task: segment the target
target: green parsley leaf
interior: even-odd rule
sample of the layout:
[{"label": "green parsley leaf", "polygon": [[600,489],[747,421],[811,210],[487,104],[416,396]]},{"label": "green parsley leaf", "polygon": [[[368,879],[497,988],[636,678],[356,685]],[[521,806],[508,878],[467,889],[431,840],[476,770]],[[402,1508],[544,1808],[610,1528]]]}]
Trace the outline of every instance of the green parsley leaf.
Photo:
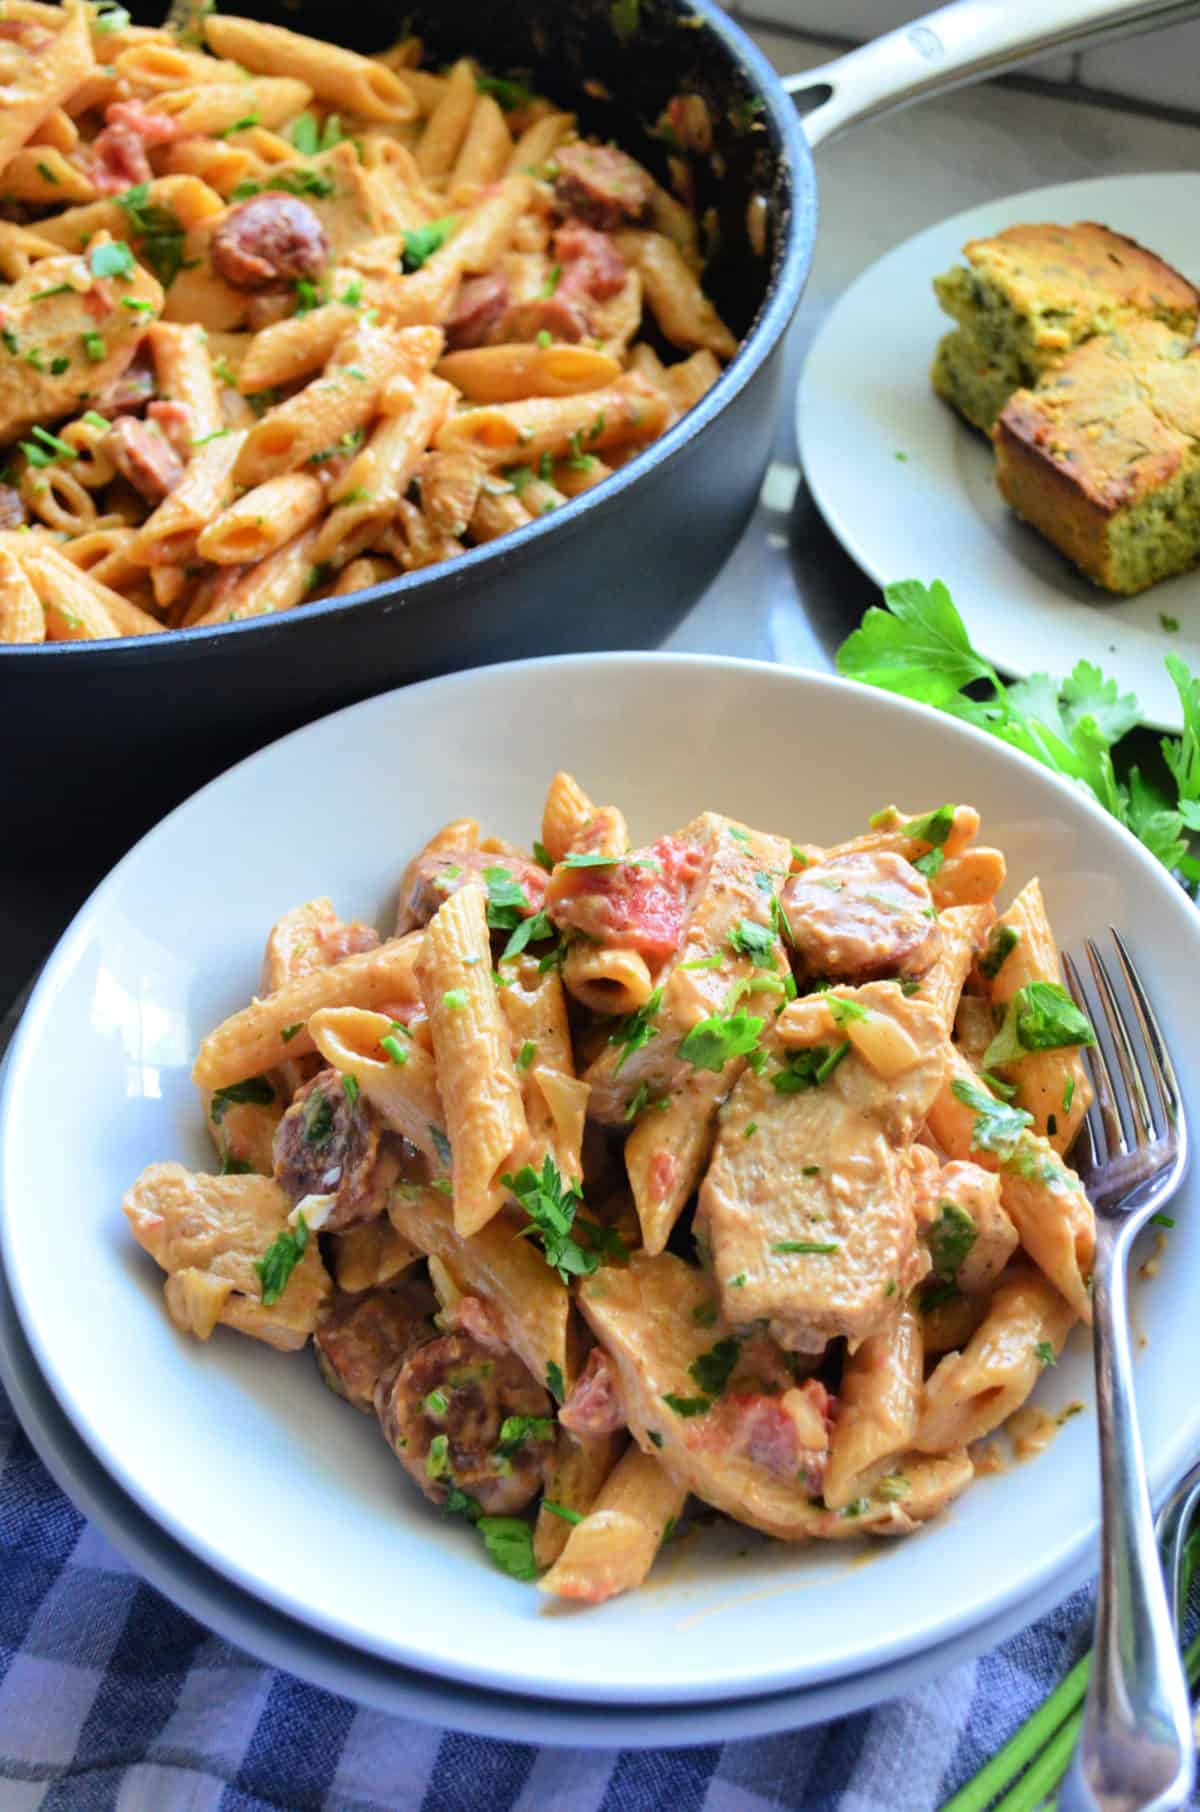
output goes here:
[{"label": "green parsley leaf", "polygon": [[499,1569],[513,1578],[524,1581],[537,1578],[538,1569],[533,1550],[532,1531],[527,1523],[515,1517],[480,1516],[475,1526],[483,1536],[488,1554]]},{"label": "green parsley leaf", "polygon": [[934,1276],[944,1282],[955,1281],[960,1268],[972,1249],[978,1236],[975,1221],[968,1211],[952,1201],[947,1200],[939,1203],[937,1219],[930,1226],[927,1238]]},{"label": "green parsley leaf", "polygon": [[551,268],[544,282],[540,293],[542,297],[548,298],[554,295],[562,275],[562,263],[555,263]]},{"label": "green parsley leaf", "polygon": [[827,1004],[836,1025],[840,1027],[853,1021],[866,1021],[869,1017],[869,1011],[858,1002],[842,996],[830,994],[827,998]]},{"label": "green parsley leaf", "polygon": [[1037,1359],[1043,1368],[1056,1366],[1057,1360],[1052,1343],[1046,1339],[1036,1343],[1034,1350]]},{"label": "green parsley leaf", "polygon": [[947,804],[926,815],[903,823],[900,827],[900,834],[917,841],[927,842],[932,848],[941,848],[946,842],[953,826],[956,806]]},{"label": "green parsley leaf", "polygon": [[214,131],[213,136],[219,138],[224,138],[241,131],[251,129],[261,123],[261,115],[257,112],[251,112],[224,128]]},{"label": "green parsley leaf", "polygon": [[327,199],[335,194],[335,185],[331,179],[313,170],[297,171],[285,168],[261,182],[251,179],[241,182],[233,189],[231,198],[234,202],[250,198],[265,191],[285,192],[299,197],[311,196],[317,199]]},{"label": "green parsley leaf", "polygon": [[305,1144],[319,1146],[326,1144],[332,1135],[334,1127],[333,1109],[328,1097],[319,1089],[315,1089],[305,1100],[302,1111],[303,1137]]},{"label": "green parsley leaf", "polygon": [[464,1516],[471,1523],[477,1523],[481,1515],[481,1507],[477,1499],[469,1494],[462,1492],[456,1485],[450,1484],[445,1504],[447,1512]]},{"label": "green parsley leaf", "polygon": [[119,33],[128,29],[131,23],[131,15],[125,8],[111,0],[101,0],[92,21],[95,31],[105,35]]},{"label": "green parsley leaf", "polygon": [[449,1405],[449,1398],[441,1391],[435,1388],[427,1394],[422,1403],[422,1409],[424,1414],[434,1419],[441,1419],[447,1412]]},{"label": "green parsley leaf", "polygon": [[782,1255],[832,1255],[840,1249],[839,1242],[795,1241],[784,1241],[773,1244],[772,1252]]},{"label": "green parsley leaf", "polygon": [[401,261],[404,272],[411,274],[421,269],[431,255],[440,248],[453,233],[457,225],[457,216],[446,216],[404,234],[404,247]]},{"label": "green parsley leaf", "polygon": [[443,1165],[449,1165],[452,1161],[452,1152],[450,1143],[444,1131],[430,1122],[428,1130],[437,1155]]},{"label": "green parsley leaf", "polygon": [[262,1305],[268,1308],[279,1300],[296,1266],[304,1254],[308,1241],[308,1227],[302,1212],[297,1212],[295,1230],[286,1229],[279,1234],[267,1249],[262,1258],[255,1261],[254,1268],[260,1280]]},{"label": "green parsley leaf", "polygon": [[468,995],[465,989],[452,989],[444,992],[442,999],[442,1004],[449,1012],[461,1012],[468,1006]]},{"label": "green parsley leaf", "polygon": [[785,1064],[771,1078],[773,1090],[782,1094],[797,1093],[822,1085],[850,1052],[849,1040],[832,1047],[819,1045],[791,1052]]},{"label": "green parsley leaf", "polygon": [[103,362],[107,355],[107,349],[104,336],[98,332],[90,331],[82,334],[82,339],[85,355],[90,362],[95,363]]},{"label": "green parsley leaf", "polygon": [[659,1035],[659,1028],[651,1023],[662,1003],[663,990],[661,986],[654,989],[642,1007],[618,1020],[609,1037],[609,1044],[621,1046],[621,1053],[614,1070],[614,1075],[618,1073],[628,1057]]},{"label": "green parsley leaf", "polygon": [[540,1173],[528,1164],[516,1173],[504,1173],[500,1179],[526,1213],[530,1223],[529,1232],[537,1234],[547,1264],[558,1272],[564,1284],[573,1276],[586,1276],[596,1272],[602,1261],[600,1252],[581,1246],[572,1232],[577,1211],[584,1203],[578,1180],[564,1178],[551,1156],[546,1154]]},{"label": "green parsley leaf", "polygon": [[756,1051],[764,1023],[761,1018],[740,1011],[727,1016],[713,1015],[692,1027],[678,1045],[678,1056],[696,1068],[717,1073],[734,1057]]},{"label": "green parsley leaf", "polygon": [[774,933],[770,927],[742,918],[727,940],[730,948],[739,954],[747,956],[757,967],[774,971],[778,966],[774,948]]},{"label": "green parsley leaf", "polygon": [[994,979],[1012,951],[1020,943],[1020,932],[1015,927],[1004,925],[995,925],[992,930],[986,948],[978,963],[981,974],[988,979]]},{"label": "green parsley leaf", "polygon": [[348,1104],[353,1112],[359,1099],[359,1085],[357,1080],[353,1075],[343,1074],[342,1078],[344,1091]]},{"label": "green parsley leaf", "polygon": [[250,1163],[232,1156],[226,1153],[223,1157],[219,1172],[222,1176],[231,1175],[254,1174],[254,1168]]},{"label": "green parsley leaf", "polygon": [[[543,941],[556,935],[556,929],[547,912],[543,910],[524,919],[518,924],[507,941],[500,957],[501,963],[520,954],[530,943]],[[542,966],[548,966],[548,959],[542,958]]]},{"label": "green parsley leaf", "polygon": [[426,1476],[432,1480],[440,1478],[447,1472],[449,1465],[449,1438],[444,1432],[433,1437],[430,1443],[425,1466]]},{"label": "green parsley leaf", "polygon": [[271,1106],[275,1099],[274,1087],[265,1075],[257,1075],[213,1092],[210,1108],[210,1118],[214,1124],[220,1124],[229,1106],[247,1104]]},{"label": "green parsley leaf", "polygon": [[1175,1218],[1160,1213],[1156,1213],[1150,1217],[1149,1224],[1162,1227],[1168,1229],[1173,1229],[1176,1224]]},{"label": "green parsley leaf", "polygon": [[584,1520],[582,1513],[569,1507],[557,1503],[543,1497],[541,1501],[541,1507],[548,1512],[573,1525],[580,1523]]},{"label": "green parsley leaf", "polygon": [[966,1078],[958,1078],[951,1085],[953,1095],[976,1115],[970,1148],[994,1152],[1003,1162],[1011,1159],[1024,1132],[1032,1124],[1033,1116],[1024,1110],[1012,1107],[997,1100],[980,1085]]},{"label": "green parsley leaf", "polygon": [[709,1396],[683,1397],[673,1393],[664,1393],[662,1399],[676,1414],[685,1419],[695,1417],[708,1412],[712,1405]]},{"label": "green parsley leaf", "polygon": [[1074,1075],[1067,1077],[1064,1083],[1062,1099],[1062,1110],[1065,1115],[1070,1112],[1076,1084]]},{"label": "green parsley leaf", "polygon": [[476,79],[476,91],[493,97],[505,112],[524,110],[533,104],[537,97],[523,84],[514,80],[480,73]]},{"label": "green parsley leaf", "polygon": [[552,872],[554,865],[545,846],[536,839],[533,844],[533,855],[537,864],[548,872]]},{"label": "green parsley leaf", "polygon": [[911,1483],[903,1474],[893,1473],[882,1478],[875,1487],[875,1496],[885,1501],[898,1501],[908,1496],[911,1492]]},{"label": "green parsley leaf", "polygon": [[719,1318],[719,1313],[716,1303],[706,1302],[695,1306],[692,1311],[691,1319],[696,1325],[706,1327],[715,1326]]},{"label": "green parsley leaf", "polygon": [[516,1059],[516,1067],[518,1071],[524,1072],[530,1068],[536,1056],[537,1046],[533,1040],[524,1040]]},{"label": "green parsley leaf", "polygon": [[707,1352],[699,1356],[689,1367],[689,1375],[706,1396],[715,1399],[723,1394],[740,1357],[741,1341],[731,1336],[719,1341]]},{"label": "green parsley leaf", "polygon": [[131,232],[140,241],[139,254],[141,259],[154,273],[164,288],[170,287],[184,265],[185,229],[171,207],[148,201],[149,185],[144,182],[125,191],[117,200],[128,219]]},{"label": "green parsley leaf", "polygon": [[308,110],[298,115],[284,130],[283,135],[292,143],[302,156],[309,157],[316,155],[319,149],[319,129],[316,117]]},{"label": "green parsley leaf", "polygon": [[529,914],[530,903],[521,885],[515,881],[510,870],[500,865],[483,869],[483,878],[487,886],[487,923],[491,929],[512,930]]},{"label": "green parsley leaf", "polygon": [[1063,987],[1053,982],[1030,981],[1009,999],[1001,1028],[984,1054],[983,1063],[987,1069],[1017,1061],[1027,1052],[1094,1045],[1095,1035],[1087,1018]]},{"label": "green parsley leaf", "polygon": [[545,1442],[554,1439],[555,1424],[553,1418],[523,1415],[505,1417],[500,1429],[496,1453],[505,1459],[514,1457],[526,1441]]},{"label": "green parsley leaf", "polygon": [[401,1046],[397,1037],[392,1033],[380,1039],[380,1047],[397,1067],[405,1067],[409,1061],[409,1051]]},{"label": "green parsley leaf", "polygon": [[565,1398],[565,1384],[562,1371],[559,1365],[553,1361],[548,1361],[546,1368],[546,1385],[547,1389],[556,1402],[562,1403]]}]

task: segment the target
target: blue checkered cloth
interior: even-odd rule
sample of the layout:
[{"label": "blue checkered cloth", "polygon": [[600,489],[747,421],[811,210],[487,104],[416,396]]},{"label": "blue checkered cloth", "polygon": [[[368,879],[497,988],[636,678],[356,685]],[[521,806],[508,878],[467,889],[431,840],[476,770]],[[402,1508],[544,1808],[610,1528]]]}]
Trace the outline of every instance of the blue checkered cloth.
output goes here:
[{"label": "blue checkered cloth", "polygon": [[929,1812],[983,1764],[1054,1686],[1088,1637],[1089,1613],[1084,1593],[994,1652],[874,1711],[788,1735],[666,1752],[544,1750],[439,1730],[367,1709],[268,1667],[223,1640],[147,1585],[55,1486],[0,1391],[0,1812],[777,1812]]}]

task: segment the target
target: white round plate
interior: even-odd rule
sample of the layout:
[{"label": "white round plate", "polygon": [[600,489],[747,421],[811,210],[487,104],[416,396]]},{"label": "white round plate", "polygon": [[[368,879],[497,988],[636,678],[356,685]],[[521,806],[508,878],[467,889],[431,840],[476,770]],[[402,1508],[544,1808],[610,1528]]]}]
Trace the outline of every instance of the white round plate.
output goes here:
[{"label": "white round plate", "polygon": [[[991,444],[934,394],[928,376],[937,342],[954,325],[938,308],[931,280],[959,262],[963,243],[1020,223],[1098,221],[1137,240],[1200,282],[1200,173],[1180,172],[1107,177],[1038,189],[973,208],[912,237],[875,263],[838,299],[809,352],[798,393],[797,426],[804,474],[823,515],[848,552],[880,585],[911,577],[947,583],[976,647],[1004,673],[1061,675],[1083,657],[1094,662],[1140,698],[1146,723],[1178,730],[1180,707],[1162,659],[1172,649],[1193,666],[1200,664],[1200,570],[1126,600],[1101,592],[1007,508],[995,484]],[[1168,632],[1160,619],[1178,621],[1178,632]]]},{"label": "white round plate", "polygon": [[665,1748],[760,1737],[841,1718],[915,1689],[1001,1642],[1064,1599],[1085,1576],[1057,1578],[1034,1599],[952,1641],[886,1667],[804,1690],[712,1705],[655,1707],[557,1703],[496,1693],[421,1674],[344,1645],[271,1608],[229,1582],[170,1537],[112,1481],[69,1422],[39,1372],[0,1269],[0,1376],[25,1430],[56,1482],[152,1584],[206,1625],[263,1660],[354,1701],[403,1717],[498,1739],[573,1748]]},{"label": "white round plate", "polygon": [[[471,1531],[420,1501],[369,1423],[325,1391],[308,1356],[283,1357],[222,1330],[203,1347],[176,1334],[162,1310],[160,1273],[132,1243],[119,1208],[123,1190],[146,1162],[168,1155],[211,1166],[188,1069],[200,1036],[251,992],[266,927],[293,903],[328,891],[341,911],[385,915],[403,860],[443,822],[468,810],[500,836],[533,835],[549,773],[568,765],[598,798],[622,802],[639,841],[709,806],[818,843],[844,835],[894,797],[913,810],[954,795],[977,803],[1016,880],[1040,871],[1059,930],[1071,943],[1112,921],[1128,929],[1164,1013],[1186,1084],[1200,1069],[1200,1023],[1185,1011],[1177,983],[1200,963],[1200,918],[1144,850],[1078,793],[987,737],[897,699],[832,679],[698,656],[614,655],[520,663],[429,682],[340,712],[265,750],[198,793],[137,846],[86,904],[47,965],[13,1046],[0,1112],[0,1243],[21,1322],[48,1383],[107,1471],[168,1532],[236,1584],[336,1639],[407,1666],[492,1689],[577,1701],[667,1704],[766,1694],[852,1675],[949,1640],[1021,1603],[1078,1564],[1094,1537],[1097,1511],[1091,1417],[1075,1418],[1037,1462],[979,1482],[949,1516],[912,1540],[869,1549],[771,1546],[728,1526],[667,1555],[660,1582],[590,1613],[562,1607],[491,1569]],[[1141,1378],[1147,1452],[1160,1484],[1200,1443],[1200,1399],[1180,1397],[1175,1382],[1191,1361],[1200,1226],[1183,1211],[1168,1260],[1140,1308],[1153,1334]],[[1050,1408],[1092,1395],[1086,1342],[1079,1340],[1040,1387]]]}]

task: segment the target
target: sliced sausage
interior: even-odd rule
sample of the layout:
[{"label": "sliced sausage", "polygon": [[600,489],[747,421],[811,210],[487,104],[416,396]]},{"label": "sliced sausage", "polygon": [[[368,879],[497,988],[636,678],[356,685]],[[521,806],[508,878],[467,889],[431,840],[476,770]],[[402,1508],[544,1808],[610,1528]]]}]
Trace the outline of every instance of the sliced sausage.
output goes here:
[{"label": "sliced sausage", "polygon": [[382,1138],[380,1122],[369,1102],[359,1094],[352,1103],[339,1073],[327,1067],[300,1088],[276,1130],[274,1140],[274,1175],[294,1205],[308,1196],[331,1196],[335,1199],[320,1224],[324,1230],[335,1231],[370,1220],[384,1209],[388,1190],[399,1174],[399,1157],[390,1138]]},{"label": "sliced sausage", "polygon": [[557,294],[565,289],[571,294],[582,293],[596,300],[607,300],[617,294],[624,285],[628,269],[625,259],[610,237],[578,220],[571,220],[558,230],[554,239],[554,254],[564,267]]},{"label": "sliced sausage", "polygon": [[114,421],[103,444],[112,457],[117,469],[146,501],[155,505],[171,492],[183,476],[184,465],[165,435],[156,427],[124,414]]},{"label": "sliced sausage", "polygon": [[[498,1355],[461,1333],[438,1338],[410,1354],[391,1383],[381,1383],[374,1399],[384,1435],[419,1488],[435,1503],[445,1503],[452,1486],[474,1499],[487,1514],[510,1514],[524,1507],[540,1489],[554,1453],[554,1426],[550,1398],[513,1354]],[[501,1453],[501,1429],[509,1417],[536,1417],[540,1427],[518,1442],[510,1437]]]},{"label": "sliced sausage", "polygon": [[471,348],[485,344],[491,331],[505,315],[509,301],[509,284],[502,273],[494,273],[466,279],[461,285],[445,324],[447,347],[452,350]]},{"label": "sliced sausage", "polygon": [[555,152],[558,173],[555,183],[555,198],[565,214],[575,215],[591,226],[610,231],[624,224],[643,222],[649,213],[653,197],[653,181],[629,155],[611,146],[595,145],[580,141]]},{"label": "sliced sausage", "polygon": [[436,1335],[433,1318],[438,1302],[426,1280],[410,1280],[395,1288],[373,1288],[353,1296],[339,1292],[330,1311],[315,1331],[314,1340],[320,1370],[329,1387],[363,1412],[373,1413],[376,1386],[391,1382],[408,1355],[418,1346]]},{"label": "sliced sausage", "polygon": [[233,287],[244,290],[258,290],[318,276],[330,257],[329,241],[316,214],[304,202],[282,193],[264,193],[229,209],[213,235],[211,252],[214,269]]},{"label": "sliced sausage", "polygon": [[561,1409],[559,1418],[562,1425],[575,1435],[586,1437],[606,1435],[625,1427],[625,1418],[615,1365],[605,1350],[597,1345],[592,1350],[584,1367]]},{"label": "sliced sausage", "polygon": [[924,877],[898,854],[886,851],[857,851],[814,864],[787,879],[780,898],[797,954],[811,977],[864,980],[899,974],[916,975],[928,968],[936,956],[939,935],[930,891]]},{"label": "sliced sausage", "polygon": [[473,849],[457,850],[442,849],[432,853],[420,853],[408,866],[400,883],[397,931],[426,925],[447,898],[469,883],[483,880],[487,871],[503,870],[524,896],[525,908],[517,908],[521,917],[535,916],[543,908],[548,877],[543,869],[519,857]]}]

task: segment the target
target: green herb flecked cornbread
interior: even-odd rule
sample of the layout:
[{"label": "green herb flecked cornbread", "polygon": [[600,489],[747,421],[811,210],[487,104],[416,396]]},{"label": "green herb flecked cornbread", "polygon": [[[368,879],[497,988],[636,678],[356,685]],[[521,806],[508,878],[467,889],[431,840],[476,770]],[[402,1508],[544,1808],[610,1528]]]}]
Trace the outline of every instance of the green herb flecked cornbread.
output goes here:
[{"label": "green herb flecked cornbread", "polygon": [[1092,336],[1141,319],[1160,321],[1180,332],[1193,334],[1200,309],[1200,294],[1186,279],[1147,249],[1097,223],[1085,222],[1072,226],[1018,225],[991,238],[971,241],[964,248],[967,266],[956,266],[933,282],[941,308],[960,324],[940,342],[931,373],[934,389],[975,426],[988,433],[1011,393],[1032,385],[1071,349]]},{"label": "green herb flecked cornbread", "polygon": [[1133,594],[1200,563],[1200,349],[1159,321],[1141,320],[1083,343],[1032,387],[1011,396],[994,429],[998,484],[1009,505],[1098,584],[1116,593]]}]

